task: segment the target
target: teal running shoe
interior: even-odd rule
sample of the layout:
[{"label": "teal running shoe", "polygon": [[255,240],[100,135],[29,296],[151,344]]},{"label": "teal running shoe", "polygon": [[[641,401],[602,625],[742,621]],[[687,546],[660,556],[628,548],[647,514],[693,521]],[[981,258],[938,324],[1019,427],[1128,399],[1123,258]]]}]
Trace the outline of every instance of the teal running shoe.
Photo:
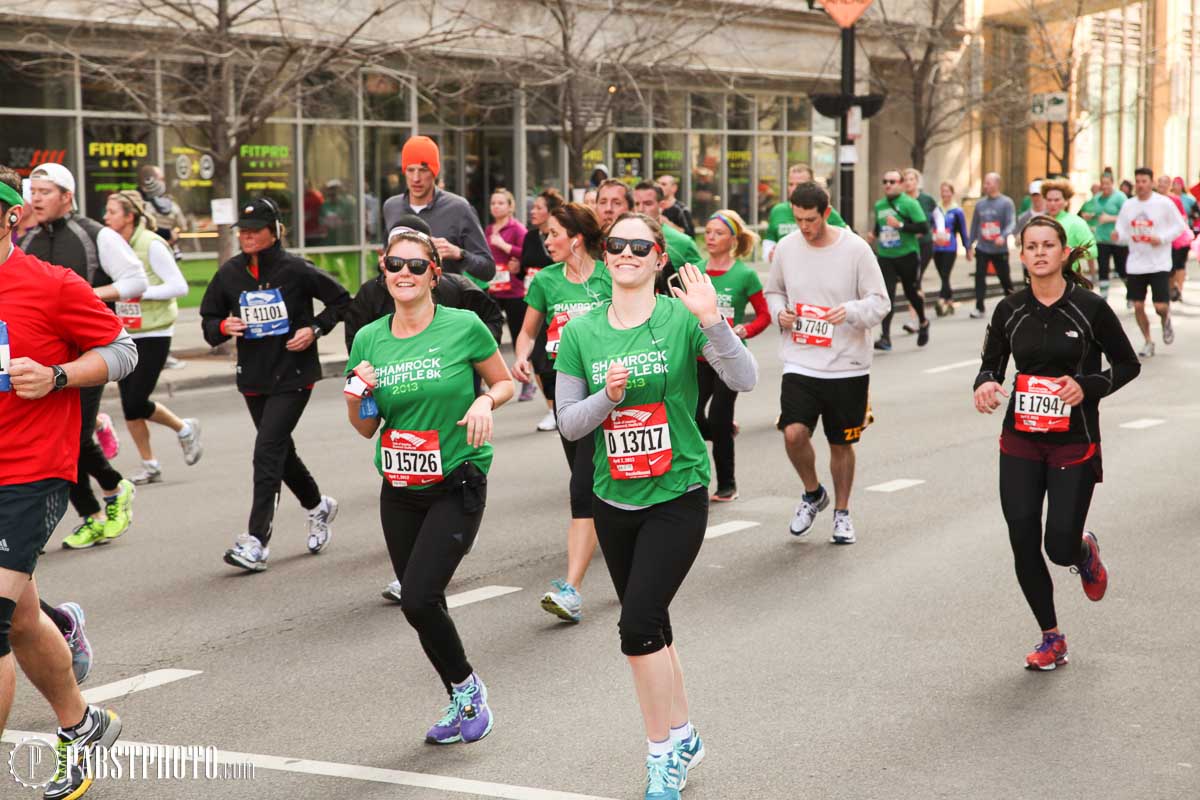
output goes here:
[{"label": "teal running shoe", "polygon": [[666,755],[660,756],[648,756],[646,762],[647,773],[644,800],[680,800],[680,784],[683,767],[678,754],[674,751]]}]

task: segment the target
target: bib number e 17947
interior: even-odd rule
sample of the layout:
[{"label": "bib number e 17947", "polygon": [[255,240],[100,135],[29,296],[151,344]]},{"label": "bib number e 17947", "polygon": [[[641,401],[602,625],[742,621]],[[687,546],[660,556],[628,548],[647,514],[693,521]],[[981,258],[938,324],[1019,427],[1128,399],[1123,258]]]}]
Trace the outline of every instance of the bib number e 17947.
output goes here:
[{"label": "bib number e 17947", "polygon": [[796,310],[797,317],[793,325],[792,338],[793,342],[797,344],[824,347],[831,347],[834,333],[834,325],[825,319],[831,308],[802,303],[796,303]]},{"label": "bib number e 17947", "polygon": [[247,327],[243,335],[247,339],[256,339],[284,335],[290,332],[290,323],[287,309],[280,290],[276,288],[241,292],[239,301],[241,316]]},{"label": "bib number e 17947", "polygon": [[672,459],[671,443],[665,403],[656,403],[614,409],[603,422],[602,429],[611,476],[615,480],[628,480],[659,477],[670,471]]},{"label": "bib number e 17947", "polygon": [[3,320],[0,320],[0,392],[7,392],[11,391],[11,381],[9,373],[10,349],[7,325]]},{"label": "bib number e 17947", "polygon": [[1071,408],[1059,395],[1064,385],[1053,379],[1045,377],[1019,374],[1016,378],[1016,388],[1014,394],[1014,425],[1017,431],[1038,433],[1051,432],[1064,432],[1069,430]]},{"label": "bib number e 17947", "polygon": [[123,326],[128,330],[141,330],[143,317],[141,302],[141,297],[122,301],[119,300],[115,302],[115,312]]},{"label": "bib number e 17947", "polygon": [[381,464],[384,475],[391,485],[398,488],[433,485],[443,480],[442,463],[438,430],[412,431],[384,429],[380,442]]}]

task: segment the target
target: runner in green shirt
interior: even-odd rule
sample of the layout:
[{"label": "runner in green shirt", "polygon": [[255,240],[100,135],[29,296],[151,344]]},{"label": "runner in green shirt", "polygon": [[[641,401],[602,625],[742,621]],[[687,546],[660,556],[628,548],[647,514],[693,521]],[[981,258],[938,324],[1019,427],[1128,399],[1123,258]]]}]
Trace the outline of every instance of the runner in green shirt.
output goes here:
[{"label": "runner in green shirt", "polygon": [[[533,370],[530,358],[537,338],[548,321],[546,344],[547,357],[555,360],[567,322],[585,315],[593,308],[609,301],[612,295],[611,278],[603,263],[598,260],[604,243],[599,221],[591,209],[580,204],[567,203],[551,212],[546,243],[550,256],[559,262],[539,271],[531,283],[525,299],[528,306],[523,326],[515,345],[514,376],[528,376]],[[552,590],[541,596],[542,609],[568,622],[579,623],[582,615],[582,598],[579,590],[596,548],[596,536],[592,510],[592,463],[594,447],[591,438],[573,441],[560,436],[570,472],[570,520],[567,537],[567,570],[564,578],[552,580]],[[543,380],[543,393],[553,403],[556,380]]]},{"label": "runner in green shirt", "polygon": [[702,355],[733,390],[752,390],[758,376],[755,361],[720,314],[712,282],[694,266],[682,266],[671,287],[674,298],[655,295],[655,274],[666,265],[666,245],[659,224],[644,214],[621,215],[607,232],[605,261],[613,281],[613,300],[567,326],[556,360],[559,428],[568,439],[595,438],[594,510],[597,535],[622,608],[619,623],[622,651],[630,660],[650,748],[646,763],[646,797],[676,800],[689,770],[698,767],[706,751],[689,719],[682,674],[668,608],[700,550],[707,527],[708,457],[694,417],[697,400],[697,358]]},{"label": "runner in green shirt", "polygon": [[[787,194],[786,199],[772,207],[769,213],[767,228],[763,237],[763,254],[765,259],[770,261],[776,245],[786,236],[798,230],[790,199],[797,186],[813,180],[812,169],[806,164],[795,164],[788,169]],[[843,218],[831,206],[827,224],[836,227],[847,227]]]},{"label": "runner in green shirt", "polygon": [[[380,495],[380,515],[385,539],[400,588],[400,604],[451,698],[443,717],[428,730],[425,741],[436,744],[478,741],[491,731],[495,720],[487,704],[487,689],[467,660],[459,635],[447,612],[445,590],[463,556],[469,552],[480,527],[486,498],[486,473],[491,464],[493,411],[513,396],[513,382],[490,332],[473,312],[434,305],[431,292],[440,271],[440,258],[432,239],[416,231],[393,234],[384,256],[386,288],[396,304],[394,313],[370,323],[357,333],[350,352],[346,397],[350,424],[367,439],[379,432],[374,462],[383,479]],[[488,385],[488,391],[476,397],[472,378],[476,371]]]},{"label": "runner in green shirt", "polygon": [[1079,216],[1067,210],[1069,202],[1073,195],[1073,188],[1067,179],[1057,179],[1043,182],[1042,191],[1046,206],[1046,214],[1060,223],[1067,233],[1068,247],[1072,249],[1086,245],[1090,271],[1094,274],[1098,252],[1095,234],[1087,222]]},{"label": "runner in green shirt", "polygon": [[1128,247],[1113,241],[1113,233],[1121,208],[1128,198],[1124,193],[1114,187],[1114,179],[1111,173],[1101,175],[1100,192],[1097,198],[1098,214],[1098,224],[1095,230],[1098,254],[1099,293],[1107,298],[1110,285],[1110,269],[1114,264],[1119,277],[1124,278]]}]

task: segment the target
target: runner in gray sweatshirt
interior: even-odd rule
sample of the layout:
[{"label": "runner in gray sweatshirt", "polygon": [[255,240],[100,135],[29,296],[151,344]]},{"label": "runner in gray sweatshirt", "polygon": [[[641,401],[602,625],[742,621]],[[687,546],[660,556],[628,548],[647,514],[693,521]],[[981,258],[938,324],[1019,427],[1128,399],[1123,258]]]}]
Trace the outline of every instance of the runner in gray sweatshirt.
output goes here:
[{"label": "runner in gray sweatshirt", "polygon": [[969,239],[971,243],[966,252],[966,257],[969,262],[977,251],[979,256],[975,272],[975,288],[976,310],[971,314],[971,318],[983,318],[985,310],[986,280],[989,263],[993,267],[1006,296],[1013,291],[1009,265],[1008,237],[1014,232],[1016,216],[1014,204],[1010,198],[1000,193],[1000,176],[994,172],[986,174],[983,181],[984,196],[976,203],[972,219]]}]

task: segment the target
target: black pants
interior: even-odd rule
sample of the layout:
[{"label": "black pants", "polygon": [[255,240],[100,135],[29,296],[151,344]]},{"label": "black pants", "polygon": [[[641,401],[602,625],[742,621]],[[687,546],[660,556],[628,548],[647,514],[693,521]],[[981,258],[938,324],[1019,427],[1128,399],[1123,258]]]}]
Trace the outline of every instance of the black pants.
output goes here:
[{"label": "black pants", "polygon": [[933,257],[941,282],[939,297],[943,300],[949,301],[953,299],[953,294],[950,281],[951,274],[956,261],[957,253],[953,251],[935,251]]},{"label": "black pants", "polygon": [[697,375],[699,395],[696,416],[697,425],[704,439],[712,442],[713,459],[716,470],[718,491],[735,488],[735,456],[733,430],[735,406],[738,393],[730,389],[707,362],[698,362]]},{"label": "black pants", "polygon": [[133,372],[119,381],[119,387],[124,418],[128,420],[148,420],[156,411],[156,404],[149,399],[155,388],[170,351],[171,336],[143,337],[134,340],[138,355],[138,362]]},{"label": "black pants", "polygon": [[[1048,630],[1057,626],[1053,595],[1053,583],[1042,554],[1043,540],[1046,554],[1052,562],[1061,566],[1077,565],[1086,554],[1082,544],[1082,536],[1097,476],[1096,465],[1090,461],[1066,467],[1052,467],[1042,462],[1001,453],[999,475],[1001,505],[1008,527],[1018,581],[1041,629]],[[1042,509],[1046,497],[1048,501],[1043,535]]]},{"label": "black pants", "polygon": [[992,265],[1006,296],[1013,292],[1013,284],[1010,274],[1009,258],[1008,253],[991,253],[980,251],[976,249],[975,291],[976,309],[981,312],[985,310],[986,285],[988,265]]},{"label": "black pants", "polygon": [[448,613],[445,591],[459,564],[473,544],[481,524],[486,498],[486,477],[473,465],[467,464],[451,472],[440,484],[422,489],[395,488],[384,480],[380,493],[380,518],[394,573],[401,584],[401,606],[407,620],[417,633],[423,649],[449,694],[452,683],[463,683],[473,672],[454,624]]},{"label": "black pants", "polygon": [[707,527],[708,499],[706,487],[700,487],[673,500],[636,511],[618,509],[596,498],[594,504],[595,520],[598,537],[613,584],[622,606],[619,623],[622,652],[628,656],[650,655],[673,643],[673,636],[669,615],[669,606],[699,553]]},{"label": "black pants", "polygon": [[110,465],[99,445],[93,438],[104,386],[80,388],[81,424],[77,480],[71,486],[69,494],[71,504],[82,518],[101,512],[101,506],[91,488],[90,480],[94,478],[104,490],[116,488],[122,479],[122,475]]},{"label": "black pants", "polygon": [[1129,251],[1127,246],[1122,246],[1111,243],[1100,242],[1096,245],[1098,249],[1098,265],[1099,279],[1104,282],[1110,279],[1110,258],[1115,267],[1118,275],[1123,281],[1126,274],[1126,263]]},{"label": "black pants", "polygon": [[920,289],[920,285],[926,270],[934,255],[934,246],[932,240],[927,237],[918,240],[919,252],[918,289]]},{"label": "black pants", "polygon": [[1186,270],[1188,258],[1190,254],[1190,245],[1172,249],[1172,271]]},{"label": "black pants", "polygon": [[595,438],[590,434],[577,441],[570,441],[559,434],[570,472],[569,486],[571,519],[593,519],[593,498]]},{"label": "black pants", "polygon": [[897,280],[901,282],[905,296],[909,303],[916,313],[920,324],[924,325],[926,321],[923,296],[920,291],[918,275],[919,265],[919,257],[916,252],[893,258],[881,256],[878,259],[883,275],[889,299],[889,311],[882,321],[882,337],[890,340],[890,327],[895,311],[890,307],[894,304],[895,294],[895,284]]},{"label": "black pants", "polygon": [[515,348],[518,335],[522,328],[527,307],[524,298],[494,298],[503,311],[512,342]]},{"label": "black pants", "polygon": [[253,501],[247,531],[267,546],[273,531],[273,519],[282,483],[286,485],[305,509],[311,510],[321,503],[321,493],[315,481],[297,454],[292,435],[311,396],[311,388],[269,395],[245,395],[245,401],[257,430],[253,456]]}]

